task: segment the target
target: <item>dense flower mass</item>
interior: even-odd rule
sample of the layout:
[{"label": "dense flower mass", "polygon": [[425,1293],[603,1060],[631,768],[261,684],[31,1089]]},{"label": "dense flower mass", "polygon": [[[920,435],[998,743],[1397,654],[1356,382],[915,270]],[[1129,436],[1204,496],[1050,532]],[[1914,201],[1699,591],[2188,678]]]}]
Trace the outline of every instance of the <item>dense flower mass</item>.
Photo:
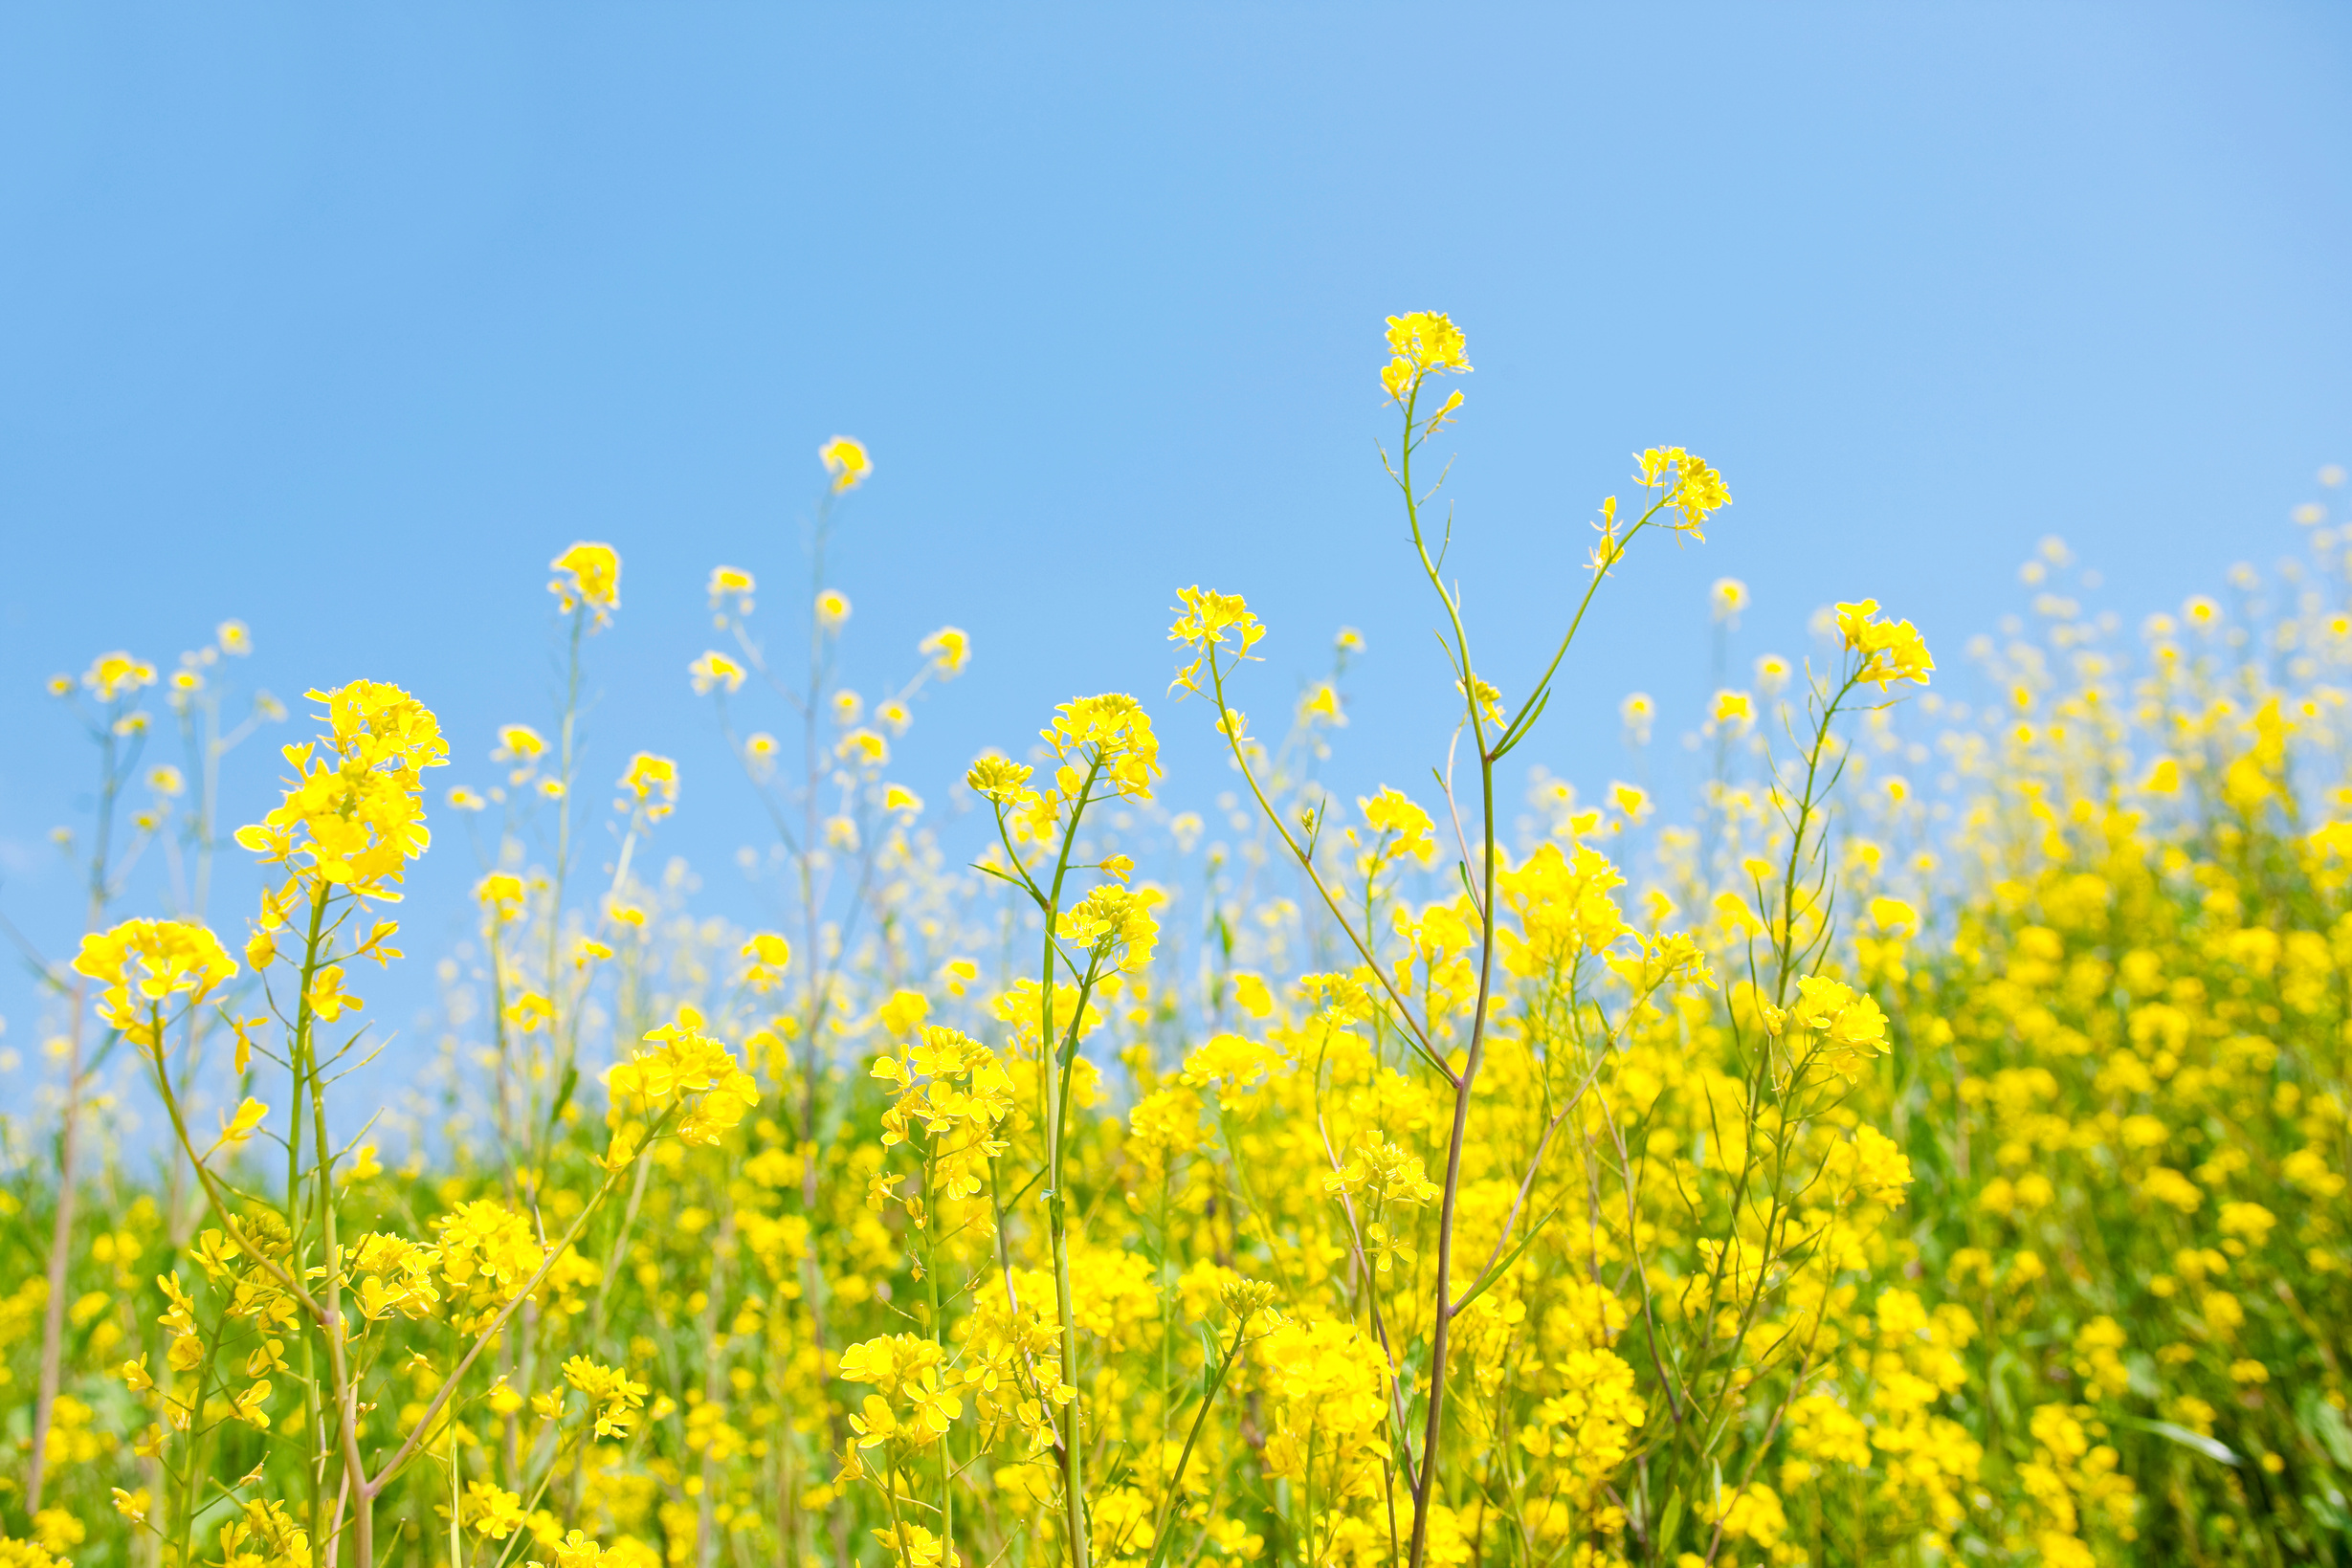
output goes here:
[{"label": "dense flower mass", "polygon": [[[442,962],[441,1046],[363,1077],[386,1020],[350,987],[404,956],[374,914],[427,849],[420,774],[450,760],[435,716],[392,685],[337,687],[277,806],[234,837],[265,869],[240,965],[204,918],[226,665],[189,654],[172,683],[125,653],[58,682],[98,742],[100,808],[137,813],[87,836],[97,914],[54,982],[57,1085],[6,1097],[0,1313],[0,1568],[879,1565],[883,1568],[1709,1568],[2337,1562],[2352,1555],[2352,574],[2342,524],[2313,518],[2311,562],[2147,621],[2139,656],[2071,595],[2054,541],[2028,568],[2039,629],[1971,651],[1992,701],[1950,701],[1922,631],[1864,598],[1822,609],[1811,652],[1734,662],[1734,634],[1775,612],[1729,578],[1691,607],[1719,670],[1680,738],[1704,777],[1685,806],[1651,746],[1670,706],[1636,691],[1616,707],[1635,766],[1586,798],[1538,760],[1591,764],[1545,707],[1583,669],[1574,628],[1646,529],[1694,543],[1731,500],[1724,476],[1681,447],[1647,447],[1586,557],[1541,563],[1575,590],[1534,683],[1486,671],[1436,551],[1404,559],[1445,633],[1422,782],[1336,787],[1362,635],[1300,671],[1241,592],[1178,591],[1171,696],[1225,781],[1165,780],[1152,714],[1117,692],[1062,702],[1032,740],[971,761],[959,822],[899,781],[921,703],[973,656],[952,626],[904,651],[896,684],[847,681],[850,602],[821,565],[874,469],[861,446],[824,447],[792,663],[752,634],[754,571],[722,565],[705,585],[720,641],[689,672],[772,837],[739,855],[763,924],[742,930],[698,907],[695,874],[655,851],[679,801],[676,762],[592,735],[584,651],[618,607],[619,557],[581,543],[555,560],[565,703],[469,743],[466,929]],[[1461,404],[1419,400],[1469,365],[1459,327],[1426,312],[1387,323],[1389,456],[1419,544],[1432,439]],[[158,762],[133,703],[165,685],[192,749]],[[132,1115],[150,1106],[173,1155],[162,1177]]]},{"label": "dense flower mass", "polygon": [[72,966],[76,973],[101,984],[96,1005],[100,1018],[134,1042],[151,1048],[160,1045],[160,1023],[167,1009],[202,1003],[212,990],[236,974],[238,967],[211,930],[190,922],[136,918],[84,938]]},{"label": "dense flower mass", "polygon": [[549,563],[556,575],[547,585],[566,613],[578,609],[588,614],[591,627],[600,628],[609,623],[611,614],[619,606],[620,558],[610,545],[595,542],[577,541]]},{"label": "dense flower mass", "polygon": [[433,713],[397,686],[363,680],[308,697],[325,703],[327,734],[320,740],[283,748],[298,774],[280,804],[256,824],[238,828],[235,842],[271,863],[285,865],[295,881],[318,894],[329,889],[388,901],[398,900],[407,862],[426,851],[431,840],[422,803],[421,769],[448,764],[448,748]]}]

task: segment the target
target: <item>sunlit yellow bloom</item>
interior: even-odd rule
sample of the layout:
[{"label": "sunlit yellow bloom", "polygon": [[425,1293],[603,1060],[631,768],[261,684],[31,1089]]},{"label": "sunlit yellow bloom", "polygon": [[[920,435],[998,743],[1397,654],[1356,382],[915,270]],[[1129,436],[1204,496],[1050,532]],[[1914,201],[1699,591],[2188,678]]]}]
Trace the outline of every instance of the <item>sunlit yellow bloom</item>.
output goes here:
[{"label": "sunlit yellow bloom", "polygon": [[99,655],[81,678],[83,686],[101,702],[109,702],[154,683],[157,675],[154,666],[121,651]]},{"label": "sunlit yellow bloom", "polygon": [[246,1142],[267,1115],[270,1107],[251,1097],[244,1097],[233,1115],[224,1116],[216,1147],[234,1148]]},{"label": "sunlit yellow bloom", "polygon": [[524,906],[525,891],[521,878],[507,872],[493,872],[483,877],[476,886],[475,898],[495,921],[502,924],[519,917]]},{"label": "sunlit yellow bloom", "polygon": [[692,687],[696,695],[705,695],[715,687],[721,686],[730,694],[740,689],[748,674],[741,663],[728,655],[716,651],[708,651],[689,665]]},{"label": "sunlit yellow bloom", "polygon": [[1116,955],[1119,968],[1138,971],[1149,963],[1158,935],[1158,925],[1150,910],[1163,899],[1157,889],[1145,887],[1132,889],[1113,883],[1097,887],[1076,904],[1061,912],[1055,926],[1055,936],[1106,957]]},{"label": "sunlit yellow bloom", "polygon": [[194,923],[134,918],[84,937],[72,967],[78,973],[100,983],[99,1015],[136,1044],[160,1047],[155,1018],[183,999],[191,1007],[237,972],[237,966],[210,929]]},{"label": "sunlit yellow bloom", "polygon": [[1690,539],[1703,539],[1702,525],[1711,514],[1732,502],[1720,475],[1700,458],[1678,447],[1645,449],[1639,455],[1636,481],[1648,490],[1666,490],[1666,504],[1682,515],[1673,526]]},{"label": "sunlit yellow bloom", "polygon": [[[1473,368],[1467,361],[1465,337],[1444,313],[1417,312],[1387,319],[1387,343],[1392,357],[1382,372],[1382,386],[1391,400],[1403,403],[1427,376],[1445,373],[1469,373]],[[1439,418],[1458,407],[1461,397],[1457,390],[1449,401]]]},{"label": "sunlit yellow bloom", "polygon": [[609,623],[611,611],[618,607],[618,583],[622,564],[616,552],[608,544],[584,541],[575,543],[549,563],[557,575],[548,585],[566,613],[582,606],[592,612],[592,626],[599,628]]},{"label": "sunlit yellow bloom", "polygon": [[848,491],[863,481],[872,472],[872,463],[866,449],[854,439],[837,435],[820,447],[820,459],[828,473],[833,476],[832,490],[837,494]]},{"label": "sunlit yellow bloom", "polygon": [[771,932],[757,932],[740,948],[740,956],[752,961],[744,978],[744,983],[757,993],[765,995],[781,983],[791,956],[790,944],[782,935]]},{"label": "sunlit yellow bloom", "polygon": [[313,977],[306,998],[312,1009],[323,1022],[336,1022],[344,1011],[358,1011],[365,1005],[362,999],[344,989],[344,975],[341,965],[328,965],[319,970]]},{"label": "sunlit yellow bloom", "polygon": [[1424,865],[1430,864],[1435,853],[1434,824],[1429,813],[1394,787],[1384,787],[1376,796],[1359,799],[1359,806],[1369,828],[1383,839],[1382,858],[1412,857]]},{"label": "sunlit yellow bloom", "polygon": [[1835,606],[1836,626],[1847,649],[1861,655],[1856,679],[1877,683],[1882,690],[1897,680],[1909,680],[1924,686],[1935,667],[1924,642],[1911,622],[1889,623],[1877,618],[1878,606],[1874,599]]},{"label": "sunlit yellow bloom", "polygon": [[753,610],[753,596],[756,585],[752,574],[740,568],[724,565],[713,567],[707,585],[708,596],[713,610],[721,610],[730,599],[734,601],[734,613],[747,616]]},{"label": "sunlit yellow bloom", "polygon": [[278,807],[235,834],[236,842],[270,863],[285,864],[303,882],[393,901],[408,860],[423,853],[430,842],[421,802],[420,770],[447,764],[447,748],[433,715],[407,693],[387,683],[361,681],[309,696],[327,705],[323,758],[316,741],[283,749],[299,773]]},{"label": "sunlit yellow bloom", "polygon": [[919,645],[918,651],[929,658],[934,669],[945,679],[963,672],[971,657],[971,641],[965,629],[952,626],[944,626],[924,638]]},{"label": "sunlit yellow bloom", "polygon": [[679,1007],[676,1021],[646,1033],[643,1041],[654,1048],[610,1069],[606,1079],[611,1099],[610,1121],[616,1128],[626,1115],[651,1116],[675,1103],[683,1109],[675,1131],[688,1144],[713,1144],[759,1100],[756,1083],[740,1070],[725,1044],[702,1034],[703,1018],[695,1008]]},{"label": "sunlit yellow bloom", "polygon": [[633,753],[618,783],[618,786],[631,792],[650,821],[660,821],[673,811],[677,794],[678,779],[677,767],[673,760],[647,752]]},{"label": "sunlit yellow bloom", "polygon": [[1636,746],[1648,744],[1656,712],[1654,700],[1646,693],[1634,692],[1627,696],[1620,703],[1620,717],[1630,741]]},{"label": "sunlit yellow bloom", "polygon": [[1085,770],[1093,768],[1109,790],[1135,800],[1150,800],[1150,782],[1159,772],[1157,740],[1148,716],[1135,698],[1124,694],[1113,693],[1064,702],[1041,736],[1059,764],[1054,784],[1062,799],[1074,798],[1082,786]]},{"label": "sunlit yellow bloom", "polygon": [[1237,660],[1251,657],[1251,650],[1266,633],[1266,629],[1248,608],[1242,596],[1222,594],[1193,586],[1179,591],[1180,615],[1169,630],[1169,640],[1182,642],[1193,651],[1193,660],[1179,671],[1172,688],[1200,692],[1199,673],[1206,662],[1225,652]]}]

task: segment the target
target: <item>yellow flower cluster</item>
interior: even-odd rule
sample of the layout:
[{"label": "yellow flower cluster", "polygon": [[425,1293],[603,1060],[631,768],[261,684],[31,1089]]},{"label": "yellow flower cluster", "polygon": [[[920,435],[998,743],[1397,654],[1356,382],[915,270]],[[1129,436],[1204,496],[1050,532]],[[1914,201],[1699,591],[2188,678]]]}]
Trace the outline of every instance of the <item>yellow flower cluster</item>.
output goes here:
[{"label": "yellow flower cluster", "polygon": [[[1922,635],[1866,599],[1836,607],[1810,659],[1768,652],[1733,676],[1731,639],[1772,607],[1728,578],[1707,592],[1723,688],[1687,721],[1705,778],[1687,817],[1646,772],[1589,798],[1534,769],[1524,810],[1493,782],[1583,670],[1573,644],[1510,705],[1472,659],[1462,597],[1432,570],[1459,732],[1432,737],[1433,794],[1329,788],[1360,636],[1298,677],[1289,735],[1255,738],[1233,704],[1269,634],[1238,593],[1180,592],[1175,679],[1233,784],[1210,813],[1163,808],[1158,737],[1140,703],[1115,693],[1065,703],[1024,757],[984,755],[967,771],[994,841],[966,872],[891,767],[917,686],[965,667],[970,639],[944,628],[879,699],[839,686],[850,603],[811,566],[810,665],[774,667],[747,630],[753,573],[714,571],[709,608],[738,639],[693,668],[777,831],[745,864],[773,929],[737,930],[698,911],[686,872],[647,872],[646,836],[677,801],[673,762],[630,757],[599,877],[582,860],[578,708],[500,729],[481,791],[475,940],[453,957],[435,1098],[353,1106],[345,1075],[368,1049],[346,969],[400,956],[351,901],[391,895],[425,841],[416,777],[447,756],[433,717],[390,686],[341,688],[279,809],[247,840],[275,865],[243,973],[201,923],[97,921],[73,967],[97,1020],[130,1038],[181,1148],[168,1184],[127,1159],[105,1058],[71,1070],[104,1182],[8,1186],[0,1222],[65,1244],[0,1250],[0,1457],[1,1568],[138,1560],[256,1568],[438,1557],[599,1568],[826,1561],[1131,1568],[2260,1563],[2333,1560],[2352,1489],[2352,537],[2316,523],[2303,575],[2151,620],[2136,657],[2061,585],[2062,549],[2029,563],[2040,629],[1986,651],[1990,708],[1942,703]],[[1604,504],[1595,594],[1642,526],[1696,537],[1730,498],[1723,476],[1682,448],[1639,455],[1640,510]],[[1460,406],[1421,407],[1429,378],[1469,370],[1460,329],[1427,313],[1389,321],[1385,385],[1409,420],[1396,473],[1418,539],[1411,451]],[[555,563],[571,657],[618,604],[618,556],[584,543]],[[872,471],[863,448],[830,444],[816,532]],[[82,690],[125,703],[154,677],[110,654]],[[147,792],[193,811],[211,788],[195,759]],[[1661,717],[1639,692],[1616,708],[1637,748]]]},{"label": "yellow flower cluster", "polygon": [[[704,1016],[692,1006],[681,1006],[673,1022],[649,1030],[642,1039],[655,1049],[634,1052],[629,1061],[615,1064],[607,1073],[610,1125],[621,1131],[632,1118],[641,1125],[676,1112],[676,1136],[688,1144],[714,1144],[760,1101],[758,1084],[741,1070],[725,1044],[703,1033]],[[623,1154],[622,1137],[615,1137],[615,1159]]]},{"label": "yellow flower cluster", "polygon": [[237,966],[209,928],[189,922],[135,918],[85,937],[72,965],[75,972],[100,983],[97,1005],[100,1018],[134,1043],[154,1049],[160,1049],[165,1011],[184,999],[192,1007],[237,973]]},{"label": "yellow flower cluster", "polygon": [[361,681],[308,696],[326,705],[323,740],[286,747],[283,753],[299,773],[281,803],[258,823],[238,828],[234,840],[268,863],[286,865],[293,878],[320,898],[329,889],[385,901],[395,901],[408,861],[425,852],[431,842],[422,806],[420,770],[448,764],[448,749],[433,714],[401,689],[387,683]]},{"label": "yellow flower cluster", "polygon": [[619,605],[620,559],[611,546],[598,542],[581,541],[573,544],[549,563],[556,576],[547,585],[566,614],[578,609],[586,611],[591,629],[604,627]]},{"label": "yellow flower cluster", "polygon": [[1936,666],[1919,633],[1908,620],[1892,624],[1878,618],[1878,605],[1874,599],[1841,604],[1835,606],[1836,626],[1847,649],[1861,657],[1855,679],[1875,683],[1883,691],[1897,681],[1909,681],[1924,686]]}]

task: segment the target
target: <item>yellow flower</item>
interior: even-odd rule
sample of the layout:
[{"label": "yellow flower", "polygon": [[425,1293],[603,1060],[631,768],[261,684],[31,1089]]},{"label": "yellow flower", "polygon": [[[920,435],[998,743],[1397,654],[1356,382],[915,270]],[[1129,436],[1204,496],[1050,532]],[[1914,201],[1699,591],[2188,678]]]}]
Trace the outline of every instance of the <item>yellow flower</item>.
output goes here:
[{"label": "yellow flower", "polygon": [[324,757],[318,741],[286,747],[282,753],[299,771],[280,803],[262,822],[237,829],[235,841],[270,863],[287,864],[297,877],[315,886],[394,902],[408,860],[423,853],[431,842],[421,804],[420,770],[448,763],[447,747],[433,713],[404,691],[387,683],[360,681],[309,696],[327,705]]},{"label": "yellow flower", "polygon": [[1168,634],[1169,640],[1182,642],[1194,651],[1193,661],[1180,670],[1171,688],[1199,692],[1198,673],[1204,662],[1228,650],[1235,659],[1250,657],[1250,651],[1266,633],[1266,629],[1248,608],[1244,597],[1203,590],[1196,585],[1179,591],[1180,612]]},{"label": "yellow flower", "polygon": [[990,753],[976,759],[967,771],[965,783],[975,791],[993,800],[1012,802],[1027,791],[1027,783],[1034,771],[1030,766],[1013,762],[1001,755]]},{"label": "yellow flower", "polygon": [[1381,838],[1380,857],[1383,861],[1409,856],[1425,866],[1431,863],[1435,853],[1434,824],[1429,813],[1394,787],[1384,787],[1376,796],[1358,799],[1367,826]]},{"label": "yellow flower", "polygon": [[322,1021],[334,1022],[346,1010],[356,1011],[365,1006],[362,999],[344,990],[344,971],[340,965],[327,965],[314,975],[307,998],[314,1012]]},{"label": "yellow flower", "polygon": [[1683,516],[1673,527],[1689,538],[1703,540],[1702,525],[1710,514],[1732,502],[1720,475],[1700,458],[1678,447],[1646,449],[1639,455],[1636,481],[1647,489],[1667,489],[1666,503]]},{"label": "yellow flower", "polygon": [[1835,624],[1846,649],[1860,655],[1855,679],[1877,683],[1882,691],[1897,680],[1909,680],[1925,686],[1935,666],[1921,636],[1910,622],[1889,623],[1877,618],[1878,605],[1874,599],[1835,606]]},{"label": "yellow flower", "polygon": [[109,702],[155,683],[156,672],[154,666],[126,652],[114,651],[99,655],[82,677],[82,685],[101,702]]},{"label": "yellow flower", "polygon": [[99,1015],[134,1043],[160,1049],[159,1014],[182,996],[190,1006],[202,1002],[215,986],[236,974],[237,966],[210,929],[192,922],[131,919],[103,932],[85,936],[71,967],[78,973],[100,983]]},{"label": "yellow flower", "polygon": [[600,628],[609,622],[611,611],[618,607],[618,583],[622,563],[611,546],[597,542],[578,541],[549,563],[558,576],[547,585],[566,613],[582,606],[592,611],[592,627]]},{"label": "yellow flower", "polygon": [[1117,951],[1121,970],[1135,971],[1148,965],[1159,932],[1150,909],[1162,900],[1159,891],[1149,887],[1131,889],[1111,882],[1095,888],[1080,902],[1061,912],[1055,926],[1055,936],[1106,957]]},{"label": "yellow flower", "polygon": [[863,445],[849,437],[836,435],[820,448],[820,459],[828,473],[833,476],[832,490],[837,494],[850,490],[864,480],[872,471],[872,460]]},{"label": "yellow flower", "polygon": [[748,674],[742,664],[728,655],[717,651],[708,651],[689,665],[692,687],[696,695],[704,695],[721,685],[730,694],[740,689]]},{"label": "yellow flower", "polygon": [[959,1551],[921,1524],[904,1520],[890,1528],[876,1528],[870,1533],[890,1551],[897,1568],[959,1568],[964,1561]]},{"label": "yellow flower", "polygon": [[1041,736],[1060,764],[1055,784],[1061,798],[1074,798],[1083,780],[1079,762],[1099,765],[1101,776],[1117,793],[1141,802],[1151,799],[1150,781],[1158,773],[1157,743],[1148,715],[1132,696],[1114,693],[1064,702]]},{"label": "yellow flower", "polygon": [[1868,914],[1881,933],[1910,936],[1917,931],[1919,921],[1919,914],[1911,905],[1896,898],[1877,896],[1871,899],[1868,906]]},{"label": "yellow flower", "polygon": [[[1427,376],[1444,373],[1468,373],[1473,369],[1466,358],[1466,338],[1444,313],[1417,312],[1387,319],[1387,344],[1393,358],[1382,372],[1382,386],[1392,401],[1404,404]],[[1447,413],[1459,404],[1458,391],[1448,404]]]},{"label": "yellow flower", "polygon": [[631,792],[643,808],[649,821],[660,821],[674,810],[678,782],[677,767],[673,760],[647,752],[638,752],[632,756],[618,784]]},{"label": "yellow flower", "polygon": [[743,569],[725,565],[713,567],[708,583],[708,595],[713,610],[720,610],[730,598],[735,601],[735,612],[740,615],[751,614],[756,585],[752,574]]},{"label": "yellow flower", "polygon": [[969,635],[962,629],[952,626],[943,626],[919,643],[918,651],[929,658],[934,669],[944,678],[952,677],[964,669],[972,654]]},{"label": "yellow flower", "polygon": [[505,1491],[489,1482],[472,1481],[466,1487],[464,1522],[472,1530],[494,1540],[503,1540],[525,1524],[526,1515],[518,1493]]},{"label": "yellow flower", "polygon": [[757,1087],[722,1043],[702,1033],[703,1017],[697,1009],[680,1006],[675,1022],[646,1033],[643,1040],[656,1049],[638,1052],[609,1070],[607,1081],[610,1098],[610,1123],[617,1128],[628,1114],[650,1116],[675,1100],[686,1107],[677,1128],[680,1140],[689,1144],[713,1144],[759,1100]]},{"label": "yellow flower", "polygon": [[496,923],[503,924],[519,917],[524,906],[525,892],[521,877],[505,872],[492,872],[476,885],[475,897]]},{"label": "yellow flower", "polygon": [[781,984],[791,956],[790,945],[784,936],[772,932],[757,932],[740,948],[740,956],[752,961],[743,982],[756,993],[765,995]]},{"label": "yellow flower", "polygon": [[825,589],[817,595],[814,607],[815,618],[820,628],[829,630],[837,629],[850,617],[852,610],[848,598],[837,589]]}]

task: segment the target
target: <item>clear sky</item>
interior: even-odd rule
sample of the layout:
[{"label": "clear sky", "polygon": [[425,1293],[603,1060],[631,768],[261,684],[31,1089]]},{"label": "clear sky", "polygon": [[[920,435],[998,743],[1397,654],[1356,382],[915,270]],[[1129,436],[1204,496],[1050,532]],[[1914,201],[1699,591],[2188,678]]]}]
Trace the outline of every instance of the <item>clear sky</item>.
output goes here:
[{"label": "clear sky", "polygon": [[[1129,688],[1165,707],[1167,606],[1189,582],[1247,591],[1274,626],[1259,711],[1277,713],[1343,622],[1370,639],[1336,777],[1349,788],[1423,777],[1443,749],[1447,690],[1377,456],[1381,317],[1411,308],[1452,311],[1477,364],[1456,446],[1457,566],[1506,695],[1578,587],[1587,520],[1643,444],[1686,444],[1724,470],[1737,501],[1704,549],[1655,549],[1624,571],[1529,755],[1591,787],[1626,770],[1614,706],[1634,686],[1659,694],[1672,736],[1708,683],[1704,586],[1728,572],[1755,586],[1740,651],[1798,651],[1814,606],[1870,593],[1920,624],[1957,675],[1961,644],[2019,603],[2016,564],[2044,534],[2064,534],[2130,619],[2287,550],[2315,470],[2352,450],[2352,11],[2339,5],[2118,5],[807,7],[779,5],[11,6],[0,19],[0,909],[53,952],[70,945],[75,906],[47,831],[87,808],[81,742],[40,681],[116,646],[168,663],[230,614],[254,627],[253,677],[286,695],[364,675],[404,683],[440,712],[461,761],[443,779],[482,783],[495,723],[544,717],[550,679],[546,560],[574,538],[610,540],[627,558],[621,622],[594,649],[593,774],[641,745],[683,759],[687,793],[662,847],[693,855],[720,910],[748,913],[728,858],[756,828],[683,674],[709,637],[700,583],[721,560],[760,571],[779,632],[804,611],[790,571],[824,437],[862,437],[878,470],[848,516],[836,580],[856,604],[851,678],[871,692],[943,621],[971,629],[976,667],[926,706],[896,770],[936,802],[984,743],[1018,750],[1056,699]],[[420,959],[454,939],[471,862],[447,834],[410,906]],[[1190,708],[1168,710],[1172,797],[1200,804],[1222,785]],[[257,746],[232,774],[232,821],[267,806],[275,758]],[[16,1047],[38,1026],[29,987],[0,986]],[[235,928],[248,892],[231,880],[215,916]]]}]

